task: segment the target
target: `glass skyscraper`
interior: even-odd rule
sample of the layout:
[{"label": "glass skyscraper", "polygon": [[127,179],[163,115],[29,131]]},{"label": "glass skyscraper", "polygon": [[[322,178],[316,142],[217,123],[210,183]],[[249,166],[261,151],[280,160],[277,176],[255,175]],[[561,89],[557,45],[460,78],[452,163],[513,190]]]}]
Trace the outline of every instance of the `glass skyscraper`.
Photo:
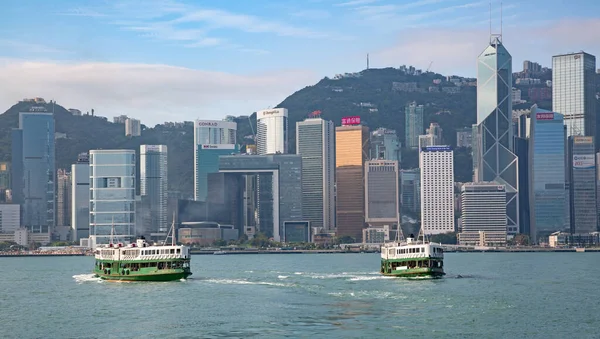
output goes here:
[{"label": "glass skyscraper", "polygon": [[32,232],[41,233],[51,232],[55,224],[55,181],[56,176],[55,163],[55,129],[53,113],[23,112],[19,114],[19,129],[14,129],[12,136],[12,176],[13,202],[22,205],[22,225],[26,227]]},{"label": "glass skyscraper", "polygon": [[596,57],[584,52],[568,54],[553,56],[552,63],[552,88],[553,110],[564,115],[564,122],[567,127],[567,132],[568,136],[596,136],[597,131],[596,104],[596,86],[595,82],[596,72]]},{"label": "glass skyscraper", "polygon": [[317,118],[310,118],[296,123],[296,153],[302,157],[302,184],[303,206],[303,219],[310,222],[310,226],[331,230],[335,230],[335,193],[334,189],[335,181],[335,132],[333,122]]},{"label": "glass skyscraper", "polygon": [[169,226],[168,220],[167,211],[167,197],[168,181],[167,162],[168,154],[166,145],[140,145],[140,194],[142,200],[147,200],[148,214],[149,218],[140,225],[144,228],[136,230],[139,234],[146,234],[154,238],[158,237],[162,240],[166,236]]},{"label": "glass skyscraper", "polygon": [[[208,188],[208,173],[218,173],[218,155],[229,155],[236,151],[237,123],[233,121],[217,120],[196,120],[194,127],[194,200],[199,201],[206,201]],[[201,154],[204,159],[199,158]]]},{"label": "glass skyscraper", "polygon": [[424,109],[423,105],[417,105],[415,101],[407,105],[405,109],[405,147],[415,149],[419,147],[419,135],[422,135],[424,130],[424,125],[423,121]]},{"label": "glass skyscraper", "polygon": [[570,162],[569,171],[570,205],[570,228],[572,234],[583,234],[597,231],[598,221],[596,191],[596,159],[594,138],[590,136],[571,136],[568,141],[569,151],[568,161]]},{"label": "glass skyscraper", "polygon": [[565,194],[565,141],[563,115],[538,108],[534,106],[531,110],[529,126],[529,180],[530,234],[533,241],[537,239],[539,235],[546,236],[553,232],[562,231],[566,225]]},{"label": "glass skyscraper", "polygon": [[476,151],[477,163],[475,168],[477,181],[490,182],[495,182],[506,187],[507,234],[513,235],[519,232],[518,162],[518,158],[513,152],[512,96],[512,57],[503,45],[501,36],[493,35],[490,40],[490,45],[478,56],[477,95],[477,144]]},{"label": "glass skyscraper", "polygon": [[78,241],[82,238],[89,238],[90,222],[90,176],[89,157],[87,153],[79,154],[77,163],[71,165],[71,178],[72,182],[71,187],[71,229],[72,227],[71,233],[72,241]]},{"label": "glass skyscraper", "polygon": [[120,150],[91,150],[89,158],[90,174],[90,236],[95,238],[95,244],[107,243],[110,239],[111,231],[114,224],[114,234],[119,239],[134,240],[135,234],[135,176],[136,156],[134,150],[118,149]]}]

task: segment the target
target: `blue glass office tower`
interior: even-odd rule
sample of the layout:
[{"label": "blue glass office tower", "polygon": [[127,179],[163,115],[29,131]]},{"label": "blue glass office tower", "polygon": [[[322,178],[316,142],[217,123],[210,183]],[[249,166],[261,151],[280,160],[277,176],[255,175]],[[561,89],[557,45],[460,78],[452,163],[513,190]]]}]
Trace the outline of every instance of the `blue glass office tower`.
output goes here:
[{"label": "blue glass office tower", "polygon": [[14,202],[20,204],[22,209],[22,217],[21,224],[34,233],[47,233],[52,231],[55,223],[55,179],[56,175],[55,164],[55,129],[53,113],[29,112],[20,112],[19,117],[19,128],[14,130],[12,134],[12,170],[13,174],[12,185]]},{"label": "blue glass office tower", "polygon": [[565,227],[567,218],[565,206],[566,202],[565,181],[565,139],[563,115],[532,106],[529,125],[529,182],[530,234],[533,242],[540,236],[548,236],[551,232],[562,231]]},{"label": "blue glass office tower", "polygon": [[513,235],[519,232],[518,157],[513,153],[514,131],[512,120],[512,57],[503,45],[501,35],[492,35],[488,46],[479,56],[477,62],[477,134],[475,151],[476,163],[476,181],[496,182],[506,187],[507,235]]}]

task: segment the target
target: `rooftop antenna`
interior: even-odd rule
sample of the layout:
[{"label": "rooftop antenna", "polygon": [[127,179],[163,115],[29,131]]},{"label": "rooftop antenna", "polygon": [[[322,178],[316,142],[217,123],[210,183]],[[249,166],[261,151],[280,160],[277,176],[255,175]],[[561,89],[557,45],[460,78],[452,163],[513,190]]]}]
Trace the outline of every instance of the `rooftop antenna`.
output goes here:
[{"label": "rooftop antenna", "polygon": [[492,5],[490,1],[489,6],[489,33],[491,39],[492,33]]},{"label": "rooftop antenna", "polygon": [[367,57],[366,62],[367,60],[367,66],[366,68],[368,71],[369,67],[369,55],[367,52]]},{"label": "rooftop antenna", "polygon": [[503,16],[502,10],[503,4],[501,1],[500,16],[500,41],[502,41],[502,32],[503,26],[502,28],[503,24],[503,18],[502,14]]}]

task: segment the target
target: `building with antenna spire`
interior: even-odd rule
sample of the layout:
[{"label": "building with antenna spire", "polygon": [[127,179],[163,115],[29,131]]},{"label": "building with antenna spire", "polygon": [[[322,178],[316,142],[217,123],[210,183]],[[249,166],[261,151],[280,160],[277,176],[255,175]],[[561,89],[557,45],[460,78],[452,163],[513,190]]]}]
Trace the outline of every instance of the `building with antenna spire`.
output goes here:
[{"label": "building with antenna spire", "polygon": [[513,235],[519,232],[518,159],[513,152],[512,94],[512,57],[502,43],[502,34],[491,34],[489,45],[477,58],[477,139],[473,142],[477,142],[475,157],[474,182],[495,182],[506,187],[507,234]]}]

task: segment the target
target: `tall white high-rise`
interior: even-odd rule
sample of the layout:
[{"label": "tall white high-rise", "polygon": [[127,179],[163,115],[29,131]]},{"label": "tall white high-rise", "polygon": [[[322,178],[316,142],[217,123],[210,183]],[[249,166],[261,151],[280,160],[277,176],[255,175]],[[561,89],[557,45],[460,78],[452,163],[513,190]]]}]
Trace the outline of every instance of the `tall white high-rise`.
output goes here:
[{"label": "tall white high-rise", "polygon": [[90,150],[90,231],[92,247],[98,244],[110,242],[111,232],[114,227],[114,234],[120,240],[135,240],[135,187],[136,157],[135,150],[118,149],[114,150]]},{"label": "tall white high-rise", "polygon": [[237,123],[234,121],[218,120],[196,120],[194,123],[194,200],[199,201],[205,201],[208,189],[208,174],[218,172],[218,155],[210,158],[217,160],[209,163],[200,163],[200,152],[221,153],[221,155],[230,154],[234,152],[237,134]]},{"label": "tall white high-rise", "polygon": [[281,153],[285,155],[288,151],[288,110],[285,108],[276,108],[274,109],[262,110],[257,112],[257,138],[256,142],[257,146],[257,154],[260,155]]},{"label": "tall white high-rise", "polygon": [[552,105],[553,111],[563,114],[568,136],[591,136],[595,137],[597,132],[596,126],[597,122],[596,113],[596,86],[595,81],[596,59],[593,55],[583,52],[552,56]]},{"label": "tall white high-rise", "polygon": [[168,181],[167,162],[168,154],[166,145],[140,145],[140,193],[143,204],[148,210],[147,215],[150,217],[142,223],[143,230],[137,229],[138,234],[146,234],[152,237],[164,238],[168,232],[167,209],[167,197]]},{"label": "tall white high-rise", "polygon": [[450,146],[430,146],[420,150],[419,157],[421,184],[421,223],[425,234],[440,234],[450,232],[454,232],[454,168],[453,151]]},{"label": "tall white high-rise", "polygon": [[335,226],[335,199],[334,195],[335,173],[335,131],[333,122],[317,118],[310,118],[296,123],[296,153],[302,156],[302,184],[303,206],[303,219],[310,222],[312,227],[324,228],[326,230],[333,230]]},{"label": "tall white high-rise", "polygon": [[87,153],[83,153],[78,156],[77,163],[71,165],[71,235],[72,241],[79,241],[80,239],[89,237],[90,223],[90,173],[89,158]]}]

